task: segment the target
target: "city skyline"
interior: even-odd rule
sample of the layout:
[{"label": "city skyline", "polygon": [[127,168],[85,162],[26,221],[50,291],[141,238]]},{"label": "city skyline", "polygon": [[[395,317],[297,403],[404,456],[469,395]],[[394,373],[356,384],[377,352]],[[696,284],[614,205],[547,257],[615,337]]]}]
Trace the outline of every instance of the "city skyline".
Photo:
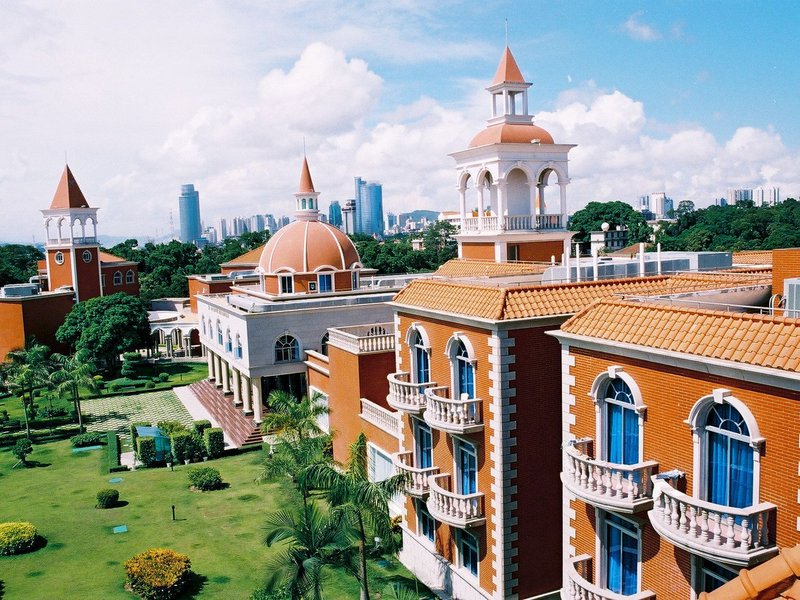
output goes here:
[{"label": "city skyline", "polygon": [[[571,156],[570,213],[592,200],[623,200],[634,203],[640,195],[662,189],[677,202],[685,198],[706,207],[730,188],[780,187],[783,198],[800,193],[797,111],[799,102],[789,87],[799,70],[785,54],[799,10],[788,2],[775,2],[767,12],[754,5],[725,5],[721,27],[714,2],[697,6],[622,2],[606,8],[582,2],[538,11],[527,3],[499,2],[480,7],[463,3],[428,4],[411,2],[396,6],[345,5],[334,11],[314,1],[283,9],[267,20],[258,6],[129,3],[111,6],[56,5],[18,1],[0,7],[3,96],[0,100],[0,131],[6,143],[0,153],[0,205],[8,216],[0,226],[0,241],[41,239],[39,208],[48,204],[66,155],[91,204],[102,208],[104,233],[115,236],[146,235],[169,229],[167,206],[181,182],[192,181],[203,191],[203,211],[207,215],[285,213],[294,187],[292,169],[306,139],[307,153],[313,157],[322,204],[351,197],[352,173],[365,173],[385,186],[384,210],[453,210],[459,205],[449,153],[463,148],[489,117],[483,88],[489,83],[504,43],[504,20],[508,18],[508,40],[531,87],[531,112],[558,142],[579,144]],[[172,30],[190,25],[193,38],[177,47]]]}]

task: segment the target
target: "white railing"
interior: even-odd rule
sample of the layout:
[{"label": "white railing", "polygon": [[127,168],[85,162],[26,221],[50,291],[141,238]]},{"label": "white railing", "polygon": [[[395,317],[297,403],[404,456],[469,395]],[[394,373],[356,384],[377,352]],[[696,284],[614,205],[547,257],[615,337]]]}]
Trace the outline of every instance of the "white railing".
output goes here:
[{"label": "white railing", "polygon": [[425,390],[425,419],[428,424],[438,429],[458,433],[469,433],[482,430],[483,426],[481,411],[481,400],[467,397],[464,393],[461,398],[455,400],[449,399],[449,387],[445,386],[431,387]]},{"label": "white railing", "polygon": [[380,429],[398,439],[401,439],[402,431],[402,422],[399,414],[388,410],[362,397],[361,401],[361,412],[359,416],[366,421],[374,425]]},{"label": "white railing", "polygon": [[474,217],[466,217],[461,223],[461,232],[496,231],[502,229],[508,231],[558,230],[562,228],[562,214],[540,214],[538,215],[511,215],[500,218],[496,216]]},{"label": "white railing", "polygon": [[567,579],[568,583],[565,598],[567,600],[646,600],[655,598],[655,593],[645,590],[632,595],[623,595],[602,588],[590,582],[582,573],[588,576],[591,572],[591,557],[584,554],[569,559],[566,563]]},{"label": "white railing", "polygon": [[465,495],[456,493],[449,490],[451,486],[451,476],[447,474],[429,475],[428,484],[430,492],[427,502],[428,510],[435,519],[453,526],[460,527],[476,526],[485,523],[484,506],[484,494],[479,492]]},{"label": "white railing", "polygon": [[744,508],[727,507],[691,497],[675,489],[665,481],[654,478],[654,506],[649,515],[651,523],[658,533],[675,545],[709,558],[723,558],[728,562],[743,566],[763,556],[777,551],[773,534],[769,531],[770,520],[777,508],[773,503],[762,503]]},{"label": "white railing", "polygon": [[566,445],[564,449],[565,459],[565,470],[562,476],[563,482],[569,490],[592,504],[613,510],[632,512],[650,507],[652,500],[652,485],[651,476],[658,470],[658,462],[647,461],[630,465],[619,464],[593,459],[585,453],[586,446],[593,440],[583,439]]},{"label": "white railing", "polygon": [[390,323],[372,325],[363,325],[351,327],[333,328],[329,330],[329,343],[354,354],[364,354],[389,351],[394,351],[395,345],[394,324]]},{"label": "white railing", "polygon": [[562,229],[562,215],[558,214],[547,214],[541,215],[536,215],[536,230],[549,230]]},{"label": "white railing", "polygon": [[412,451],[398,453],[393,455],[393,461],[397,472],[407,474],[406,493],[416,496],[425,496],[429,493],[428,477],[432,475],[438,474],[439,467],[419,468],[414,466],[414,456]]},{"label": "white railing", "polygon": [[533,228],[532,224],[534,217],[533,215],[513,215],[504,217],[504,226],[506,230],[529,230]]},{"label": "white railing", "polygon": [[435,382],[415,383],[410,381],[410,374],[406,372],[397,372],[388,375],[387,377],[389,384],[389,393],[387,397],[387,402],[394,408],[407,412],[418,413],[425,409],[425,399],[424,390],[429,387],[435,386]]},{"label": "white railing", "polygon": [[66,237],[62,237],[48,238],[47,241],[48,244],[66,244],[70,243],[81,244],[90,244],[97,243],[97,238],[93,236],[78,236],[72,238]]}]

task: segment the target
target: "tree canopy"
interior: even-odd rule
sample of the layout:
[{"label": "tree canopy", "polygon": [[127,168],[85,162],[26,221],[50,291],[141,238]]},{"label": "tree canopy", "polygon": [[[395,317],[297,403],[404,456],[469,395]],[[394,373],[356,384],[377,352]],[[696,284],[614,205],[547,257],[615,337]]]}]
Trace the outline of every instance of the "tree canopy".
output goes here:
[{"label": "tree canopy", "polygon": [[[363,265],[367,268],[375,268],[382,274],[396,274],[434,271],[443,263],[457,256],[457,243],[453,236],[457,231],[456,227],[445,221],[437,221],[413,237],[405,234],[380,241],[368,236],[358,235],[351,236],[356,245]],[[413,250],[412,239],[422,239],[423,250]]]},{"label": "tree canopy", "polygon": [[84,352],[86,359],[94,362],[115,365],[123,352],[136,350],[147,345],[149,341],[150,331],[145,303],[139,298],[120,292],[112,295],[93,298],[76,304],[56,333],[56,337],[60,342],[68,344],[74,351]]},{"label": "tree canopy", "polygon": [[633,209],[631,205],[620,201],[610,202],[589,202],[585,208],[575,212],[569,219],[568,230],[577,232],[572,241],[578,243],[585,243],[590,241],[590,231],[600,231],[603,223],[608,223],[613,230],[618,226],[625,226],[628,231],[628,240],[630,244],[649,241],[652,230],[641,213]]},{"label": "tree canopy", "polygon": [[27,283],[29,279],[37,274],[37,261],[43,259],[44,255],[40,250],[33,246],[17,244],[10,244],[6,245],[0,245],[0,287],[10,284],[17,283]]}]

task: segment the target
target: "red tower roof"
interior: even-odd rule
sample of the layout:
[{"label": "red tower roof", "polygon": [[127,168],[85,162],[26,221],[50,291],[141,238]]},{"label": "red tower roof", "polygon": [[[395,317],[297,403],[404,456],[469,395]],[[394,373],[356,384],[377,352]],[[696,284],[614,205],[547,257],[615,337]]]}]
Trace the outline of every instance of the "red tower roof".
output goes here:
[{"label": "red tower roof", "polygon": [[496,85],[502,83],[526,83],[517,64],[507,45],[502,56],[491,85]]},{"label": "red tower roof", "polygon": [[88,208],[89,206],[69,167],[65,166],[54,196],[49,209],[78,208]]},{"label": "red tower roof", "polygon": [[301,173],[300,183],[299,184],[298,193],[313,193],[315,192],[308,165],[307,160],[304,156],[304,158]]}]

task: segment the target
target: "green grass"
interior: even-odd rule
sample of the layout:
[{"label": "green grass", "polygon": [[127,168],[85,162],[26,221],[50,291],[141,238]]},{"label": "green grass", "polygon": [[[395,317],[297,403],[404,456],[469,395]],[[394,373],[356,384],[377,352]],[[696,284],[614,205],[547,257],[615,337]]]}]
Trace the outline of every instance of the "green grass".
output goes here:
[{"label": "green grass", "polygon": [[[261,545],[265,515],[300,502],[293,488],[288,483],[256,485],[253,480],[260,471],[261,452],[252,452],[208,462],[220,471],[229,488],[201,494],[189,490],[185,467],[176,467],[174,472],[164,468],[119,473],[125,481],[114,485],[107,481],[114,476],[104,472],[105,451],[99,450],[73,454],[67,441],[36,446],[30,458],[38,467],[10,469],[15,461],[9,451],[0,452],[0,521],[23,520],[35,523],[48,545],[30,554],[0,558],[0,577],[3,600],[57,597],[62,600],[129,599],[133,597],[124,591],[124,561],[149,547],[169,547],[190,556],[193,570],[202,578],[202,586],[194,598],[245,599],[264,582],[266,560],[275,550]],[[325,587],[327,598],[347,600],[359,597],[356,579],[341,571],[330,572]],[[405,569],[393,560],[386,569],[372,565],[371,578],[375,598],[390,579],[414,581]],[[111,486],[118,488],[124,506],[105,510],[94,509],[96,491]],[[113,535],[112,527],[125,524],[130,531]],[[178,521],[172,521],[171,506],[176,505]]]}]

